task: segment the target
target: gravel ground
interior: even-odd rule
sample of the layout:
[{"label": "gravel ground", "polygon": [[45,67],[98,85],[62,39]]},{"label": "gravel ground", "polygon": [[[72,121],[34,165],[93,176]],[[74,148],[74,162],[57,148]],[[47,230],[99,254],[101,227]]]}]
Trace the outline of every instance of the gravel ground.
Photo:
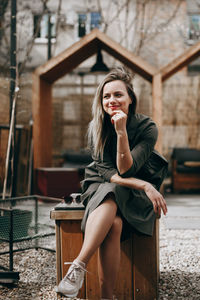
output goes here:
[{"label": "gravel ground", "polygon": [[[159,300],[173,300],[186,299],[191,300],[200,298],[200,230],[170,230],[166,228],[164,218],[161,219],[160,234],[160,273],[159,296]],[[5,300],[11,299],[28,300],[52,300],[57,299],[56,294],[53,290],[56,283],[56,270],[55,253],[44,250],[28,250],[23,252],[19,252],[14,255],[14,265],[15,271],[20,271],[20,280],[16,286],[8,287],[4,285],[0,285],[0,299]],[[8,257],[2,256],[0,258],[0,265],[8,263]]]}]

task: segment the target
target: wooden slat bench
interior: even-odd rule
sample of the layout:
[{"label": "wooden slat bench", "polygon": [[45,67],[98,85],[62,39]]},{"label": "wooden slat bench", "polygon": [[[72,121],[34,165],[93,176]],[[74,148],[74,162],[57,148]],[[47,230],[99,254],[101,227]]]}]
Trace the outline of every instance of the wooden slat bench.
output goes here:
[{"label": "wooden slat bench", "polygon": [[[151,300],[158,299],[159,260],[159,220],[157,217],[155,224],[154,233],[153,237],[134,234],[127,240],[121,244],[121,263],[114,294],[118,300]],[[56,228],[56,257],[57,279],[57,285],[66,273],[69,266],[64,264],[64,262],[72,262],[79,252],[81,248],[83,240],[83,234],[81,231],[81,223],[84,213],[84,209],[80,204],[80,208],[73,209],[73,207],[69,209],[70,205],[62,204],[59,209],[58,207],[50,211],[50,217],[55,220]],[[88,272],[85,279],[83,286],[78,295],[82,299],[100,300],[100,293],[97,270],[97,260],[98,250],[93,256],[87,267]]]},{"label": "wooden slat bench", "polygon": [[188,190],[200,190],[200,150],[196,149],[188,148],[174,148],[172,154],[171,160],[172,164],[172,186],[173,192],[178,192]]}]

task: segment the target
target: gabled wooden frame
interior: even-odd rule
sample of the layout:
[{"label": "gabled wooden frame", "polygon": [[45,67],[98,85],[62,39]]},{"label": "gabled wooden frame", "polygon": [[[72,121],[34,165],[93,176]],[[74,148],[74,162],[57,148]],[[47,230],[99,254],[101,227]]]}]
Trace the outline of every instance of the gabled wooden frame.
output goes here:
[{"label": "gabled wooden frame", "polygon": [[167,79],[197,57],[200,51],[200,43],[196,44],[175,60],[159,71],[141,58],[129,51],[97,29],[94,29],[91,33],[87,35],[57,56],[52,58],[46,63],[36,69],[33,75],[33,120],[34,156],[34,168],[45,167],[51,167],[52,157],[52,86],[54,82],[71,71],[88,58],[97,52],[99,48],[104,50],[127,66],[146,80],[152,83],[152,96],[153,118],[159,129],[159,136],[157,144],[157,149],[162,152],[162,82]]},{"label": "gabled wooden frame", "polygon": [[181,69],[185,67],[194,60],[200,55],[200,41],[198,42],[186,50],[186,51],[171,62],[162,68],[161,68],[159,72],[161,73],[162,81],[163,82],[172,76],[177,72],[181,70]]},{"label": "gabled wooden frame", "polygon": [[[45,64],[36,69],[33,75],[33,117],[34,121],[33,126],[34,148],[34,168],[43,167],[50,167],[52,159],[52,86],[54,82],[71,71],[88,58],[97,52],[99,48],[104,50],[111,55],[148,81],[153,82],[153,76],[157,71],[154,67],[150,65],[142,59],[120,45],[101,32],[97,29],[94,29],[91,33],[87,35],[57,56],[52,58]],[[157,97],[158,93],[154,92],[154,96]]]},{"label": "gabled wooden frame", "polygon": [[158,126],[159,132],[159,136],[157,144],[157,148],[161,153],[162,151],[162,90],[163,82],[168,79],[183,68],[185,67],[194,60],[200,55],[200,41],[195,44],[186,50],[186,51],[171,62],[159,70],[159,72],[153,76],[152,89],[152,96],[153,104],[152,102],[153,110],[153,118],[157,124]]}]

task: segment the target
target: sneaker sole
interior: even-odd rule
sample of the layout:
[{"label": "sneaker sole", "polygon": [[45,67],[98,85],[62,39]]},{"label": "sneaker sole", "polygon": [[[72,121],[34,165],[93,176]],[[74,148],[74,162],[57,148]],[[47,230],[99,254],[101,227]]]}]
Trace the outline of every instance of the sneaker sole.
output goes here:
[{"label": "sneaker sole", "polygon": [[79,293],[71,294],[66,294],[58,290],[58,287],[55,287],[54,290],[56,293],[59,293],[67,297],[71,298],[75,298],[78,294]]}]

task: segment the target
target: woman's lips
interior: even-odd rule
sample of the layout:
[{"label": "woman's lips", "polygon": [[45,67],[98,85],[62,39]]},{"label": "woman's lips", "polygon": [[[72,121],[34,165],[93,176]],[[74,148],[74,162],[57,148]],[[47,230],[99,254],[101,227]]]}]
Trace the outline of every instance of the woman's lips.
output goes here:
[{"label": "woman's lips", "polygon": [[118,106],[110,106],[109,108],[112,110],[114,110],[118,109]]}]

